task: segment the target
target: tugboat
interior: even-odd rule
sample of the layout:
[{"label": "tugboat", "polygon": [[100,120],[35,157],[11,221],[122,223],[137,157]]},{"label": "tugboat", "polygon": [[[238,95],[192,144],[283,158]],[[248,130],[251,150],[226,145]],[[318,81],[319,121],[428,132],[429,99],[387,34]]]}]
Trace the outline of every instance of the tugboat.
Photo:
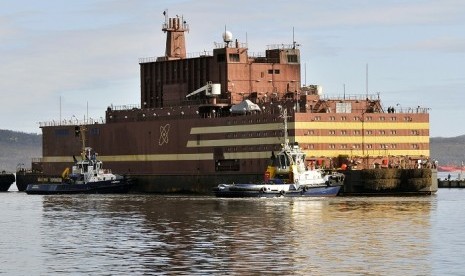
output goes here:
[{"label": "tugboat", "polygon": [[2,171],[1,173],[0,171],[0,192],[4,192],[8,191],[13,182],[15,182],[15,178],[14,174],[5,172],[6,171]]},{"label": "tugboat", "polygon": [[25,190],[27,194],[40,194],[44,195],[49,194],[89,194],[128,193],[132,185],[132,180],[124,176],[114,174],[108,169],[103,169],[103,162],[97,159],[97,154],[89,147],[85,147],[84,143],[85,139],[85,128],[82,126],[80,131],[82,135],[83,148],[81,155],[81,160],[79,161],[73,156],[76,164],[72,167],[71,174],[69,174],[69,168],[65,169],[62,175],[63,182],[59,183],[40,183],[28,184]]},{"label": "tugboat", "polygon": [[290,146],[287,136],[287,112],[284,108],[282,116],[284,119],[284,143],[281,150],[275,157],[273,153],[271,159],[272,163],[268,166],[264,176],[264,183],[230,184],[220,184],[212,190],[217,197],[278,197],[282,196],[287,197],[311,197],[336,196],[339,192],[344,182],[344,174],[336,172],[328,173],[321,169],[310,167],[305,165],[305,154],[296,142]]}]

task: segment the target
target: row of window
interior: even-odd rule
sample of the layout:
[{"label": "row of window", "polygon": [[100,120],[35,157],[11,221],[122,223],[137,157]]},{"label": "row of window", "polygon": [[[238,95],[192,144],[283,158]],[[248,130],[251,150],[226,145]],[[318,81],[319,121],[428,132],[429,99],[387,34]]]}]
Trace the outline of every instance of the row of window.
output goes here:
[{"label": "row of window", "polygon": [[268,74],[280,74],[280,70],[278,69],[276,69],[272,70],[274,69],[269,69],[268,72]]},{"label": "row of window", "polygon": [[[238,123],[243,124],[247,124],[247,123],[251,124],[258,123],[277,122],[278,120],[278,118],[267,119],[265,118],[258,118],[256,119],[244,119],[240,120],[240,119],[229,120],[227,121],[227,125],[237,125]],[[279,120],[280,122],[282,121],[280,120]]]},{"label": "row of window", "polygon": [[[361,150],[363,147],[359,144],[355,144],[351,146],[350,146],[346,144],[339,145],[333,144],[328,144],[327,147],[329,149],[333,149],[354,150]],[[365,149],[380,149],[382,150],[397,149],[397,144],[380,144],[376,145],[372,144],[365,144]],[[413,149],[418,149],[421,147],[417,144],[410,144],[410,148]],[[311,144],[309,144],[305,147],[308,149],[315,149],[315,145]],[[319,149],[325,149],[323,148],[319,147],[321,148]]]},{"label": "row of window", "polygon": [[[328,130],[328,134],[331,135],[352,135],[359,136],[363,133],[362,132],[361,130]],[[365,130],[364,133],[366,135],[397,135],[397,130]],[[409,133],[411,135],[420,135],[421,132],[418,130],[410,130]],[[307,130],[304,135],[315,135],[315,130]],[[322,135],[322,131],[317,131],[318,135]]]},{"label": "row of window", "polygon": [[[364,121],[373,121],[373,117],[371,116],[366,116],[363,118],[360,116],[354,116],[353,119],[353,121],[363,121],[364,118]],[[393,116],[392,117],[388,117],[388,120],[395,121],[397,121],[397,117]],[[405,122],[406,121],[412,121],[412,118],[407,116],[403,118]],[[334,116],[329,116],[329,121],[336,121],[336,117]],[[384,116],[380,116],[379,119],[379,121],[386,121],[386,117]],[[321,116],[315,116],[314,120],[317,121],[321,121]],[[342,121],[347,121],[347,116],[341,116],[340,119]]]},{"label": "row of window", "polygon": [[[247,123],[262,122],[266,122],[269,120],[263,119],[264,120],[258,119],[254,119],[256,120],[250,119],[249,120],[245,120],[239,121],[243,123]],[[315,116],[313,120],[316,121],[321,121],[321,116]],[[333,116],[329,116],[329,121],[335,121],[337,117]],[[341,116],[341,121],[345,121],[347,120],[347,116]],[[356,116],[354,117],[354,121],[361,121],[361,118]],[[367,116],[366,121],[372,121],[373,119],[372,117],[368,117]],[[380,121],[385,121],[386,118],[384,117],[379,117]],[[390,118],[392,121],[396,121],[397,119],[396,117],[392,117]],[[405,117],[405,120],[410,121],[411,121],[411,118],[409,117]],[[239,122],[237,121],[238,120],[233,120],[232,123],[235,124]],[[277,119],[275,118],[273,118],[273,122],[277,121]],[[230,120],[227,124],[231,124]]]},{"label": "row of window", "polygon": [[[360,144],[355,144],[351,146],[344,144],[339,145],[333,144],[329,144],[327,145],[328,149],[333,149],[354,150],[359,150],[363,148]],[[397,149],[397,144],[369,144],[365,144],[365,149],[380,149],[382,150]],[[417,144],[410,144],[410,149],[418,149],[421,147]],[[309,144],[305,147],[308,149],[313,149],[316,147],[312,144]],[[320,149],[324,149],[322,148],[320,147]]]},{"label": "row of window", "polygon": [[[232,133],[227,133],[225,138],[253,137],[269,137],[267,136],[276,137],[282,136],[282,131],[258,131],[253,132],[244,132],[240,133],[236,132]],[[328,133],[330,135],[349,135],[351,134],[355,136],[360,136],[362,132],[359,130],[342,130],[338,131],[334,130],[329,130]],[[397,135],[397,130],[388,130],[390,131],[382,130],[375,131],[373,130],[365,130],[365,135],[380,135],[382,136],[390,134],[391,135]],[[420,135],[420,130],[410,130],[410,135]],[[307,136],[315,135],[315,130],[309,130],[304,134]],[[317,135],[323,135],[320,131]]]},{"label": "row of window", "polygon": [[[251,151],[261,151],[276,150],[280,150],[280,146],[276,145],[259,145],[255,146],[238,146],[226,147],[226,152]],[[363,146],[359,144],[350,145],[344,144],[339,145],[333,144],[326,145],[326,149],[335,150],[339,149],[344,150],[362,150]],[[371,144],[365,144],[365,149],[368,150],[393,150],[397,149],[397,144],[381,144],[377,145]],[[304,149],[308,149],[312,150],[316,148],[314,144],[308,144],[303,146]],[[410,144],[410,149],[415,150],[421,149],[418,144]],[[318,150],[325,150],[325,146],[320,146]]]},{"label": "row of window", "polygon": [[[298,56],[294,54],[290,54],[288,55],[287,56],[287,62],[290,63],[299,63]],[[240,55],[236,53],[229,53],[229,61],[232,62],[240,62]],[[223,54],[218,54],[217,57],[217,62],[225,62],[225,55]],[[279,72],[278,73],[279,75]]]},{"label": "row of window", "polygon": [[226,134],[226,138],[230,138],[249,137],[269,137],[267,136],[276,137],[281,137],[283,132],[281,131],[275,131],[269,132],[263,131],[265,132],[248,132],[238,133],[236,132],[232,133],[228,133]]},{"label": "row of window", "polygon": [[[268,132],[265,131],[261,132],[249,132],[237,133],[238,132],[231,133],[227,133],[225,138],[253,137],[266,137],[270,136],[273,137],[282,136],[282,131],[274,131]],[[369,130],[365,130],[365,135],[374,135],[376,131]],[[360,130],[354,130],[352,135],[358,136],[362,135]],[[385,130],[380,130],[376,133],[379,135],[387,135],[388,131],[387,133]],[[339,135],[348,135],[350,131],[345,130],[341,130]],[[419,135],[419,131],[415,130],[411,130],[410,133],[412,135]],[[329,135],[337,135],[337,132],[334,130],[329,130]],[[310,130],[305,134],[310,135],[314,135],[314,130]],[[392,135],[396,135],[397,131],[392,129],[389,133]]]},{"label": "row of window", "polygon": [[226,152],[237,152],[250,151],[248,152],[255,151],[279,151],[281,148],[281,146],[277,145],[259,145],[255,146],[238,146],[226,147]]}]

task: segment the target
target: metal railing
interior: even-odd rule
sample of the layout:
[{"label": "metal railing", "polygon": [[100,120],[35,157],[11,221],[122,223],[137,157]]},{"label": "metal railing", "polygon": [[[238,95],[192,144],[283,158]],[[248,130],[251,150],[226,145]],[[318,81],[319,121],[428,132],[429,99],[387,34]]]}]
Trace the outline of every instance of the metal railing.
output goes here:
[{"label": "metal railing", "polygon": [[279,49],[297,49],[299,46],[299,44],[269,44],[271,45],[267,45],[268,50]]},{"label": "metal railing", "polygon": [[138,104],[126,104],[128,105],[123,105],[115,106],[111,105],[109,108],[112,110],[116,111],[125,110],[140,109],[140,105]]},{"label": "metal railing", "polygon": [[39,127],[63,126],[82,125],[101,124],[105,124],[106,120],[102,117],[98,118],[100,119],[89,118],[81,120],[77,119],[77,118],[57,120],[39,122]]},{"label": "metal railing", "polygon": [[[188,53],[186,55],[187,58],[193,58],[209,56],[213,56],[212,52],[210,51],[204,51],[200,52],[196,52]],[[159,57],[142,57],[144,58],[139,58],[139,64],[156,62],[158,58]]]}]

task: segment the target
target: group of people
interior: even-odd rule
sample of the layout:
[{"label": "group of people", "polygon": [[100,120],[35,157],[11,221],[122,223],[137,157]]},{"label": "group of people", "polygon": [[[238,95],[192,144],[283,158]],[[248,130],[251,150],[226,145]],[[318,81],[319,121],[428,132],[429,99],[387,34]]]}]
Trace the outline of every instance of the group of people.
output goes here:
[{"label": "group of people", "polygon": [[393,107],[388,107],[387,109],[388,113],[395,113],[395,108]]}]

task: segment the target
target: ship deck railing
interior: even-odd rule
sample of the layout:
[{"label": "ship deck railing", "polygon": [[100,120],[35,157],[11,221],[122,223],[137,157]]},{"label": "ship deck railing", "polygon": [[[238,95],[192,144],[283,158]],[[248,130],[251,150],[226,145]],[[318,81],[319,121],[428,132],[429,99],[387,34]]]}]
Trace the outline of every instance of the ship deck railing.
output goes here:
[{"label": "ship deck railing", "polygon": [[[345,94],[343,95],[324,95],[320,96],[320,100],[354,100],[363,101],[368,100],[373,101],[380,100],[380,98],[379,94]],[[306,92],[301,92],[302,95]]]},{"label": "ship deck railing", "polygon": [[[248,57],[253,59],[257,62],[266,63],[278,63],[280,59],[278,58],[267,58],[265,52],[248,52]],[[202,57],[213,56],[213,53],[210,51],[204,51],[202,52],[197,52],[187,53],[187,58],[195,58]],[[150,63],[157,62],[158,57],[142,57],[144,58],[139,58],[139,64]]]},{"label": "ship deck railing", "polygon": [[280,49],[284,50],[291,49],[295,49],[299,47],[301,45],[297,44],[271,44],[266,46],[268,50]]},{"label": "ship deck railing", "polygon": [[[376,94],[353,94],[335,95],[337,96],[331,95],[324,95],[320,96],[320,100],[325,101],[345,101],[343,100],[352,101],[376,101],[380,100],[379,92]],[[387,106],[382,106],[384,113],[387,113],[388,107],[392,108],[394,112],[392,113],[429,113],[430,109],[431,108],[418,106],[414,107],[404,107],[399,104],[394,105],[386,107]],[[305,94],[305,92],[301,92],[301,94]]]},{"label": "ship deck railing", "polygon": [[123,105],[115,106],[111,105],[109,108],[112,110],[117,111],[121,110],[125,110],[140,109],[140,105],[136,104],[126,104],[128,105]]},{"label": "ship deck railing", "polygon": [[[170,101],[165,101],[163,107],[155,107],[151,109],[155,109],[170,108],[181,106],[186,107],[191,106],[195,106],[209,103],[209,99],[194,99],[192,100],[185,100],[180,104],[179,105],[179,101],[172,101],[172,103],[168,102]],[[141,106],[137,104],[126,104],[128,105],[123,105],[115,106],[111,105],[109,108],[113,111],[118,111],[137,110],[141,109]],[[228,104],[231,102],[227,99],[217,99],[216,102],[218,104]]]},{"label": "ship deck railing", "polygon": [[[80,120],[73,116],[73,117],[69,119],[55,120],[42,122],[38,122],[40,127],[60,126],[83,125],[105,124],[105,120],[102,116],[99,119],[87,118]],[[371,94],[367,94],[363,95],[359,94],[354,95],[334,96],[321,96],[319,100],[326,101],[335,101],[348,100],[352,101],[379,100],[379,95]],[[397,103],[395,106],[382,106],[382,111],[379,113],[388,113],[388,107],[395,113],[407,114],[422,113],[422,114],[429,113],[430,108],[418,106],[414,107],[404,107]],[[114,111],[141,110],[141,106],[137,104],[126,104],[128,105],[110,106],[108,108]],[[182,106],[194,106],[208,103],[208,101],[204,99],[198,99],[194,100],[187,100],[183,101]],[[171,106],[168,101],[164,103],[164,108],[171,108],[179,105],[179,102],[175,101]],[[229,104],[229,99],[217,99],[217,103],[224,104]],[[362,110],[356,111],[355,109],[351,109],[357,113],[366,113]],[[271,102],[280,101],[276,98],[270,98]],[[248,98],[247,94],[243,94],[244,99]],[[305,112],[309,112],[307,109]]]},{"label": "ship deck railing", "polygon": [[75,118],[58,120],[39,122],[39,127],[63,126],[84,125],[104,124],[106,122],[104,118],[100,117],[99,119],[90,118],[86,118],[82,120],[80,120]]},{"label": "ship deck railing", "polygon": [[[400,108],[392,107],[394,111],[393,113],[409,114],[418,113],[429,113],[430,109],[431,108],[416,106],[418,107],[402,107]],[[383,107],[385,111],[387,108]]]},{"label": "ship deck railing", "polygon": [[[200,52],[196,52],[188,53],[186,55],[187,58],[196,58],[200,57],[213,56],[213,53],[210,51],[204,51]],[[142,57],[144,58],[139,58],[139,64],[156,62],[158,58],[159,57]]]},{"label": "ship deck railing", "polygon": [[[248,44],[246,43],[241,42],[237,42],[238,45],[236,45],[236,42],[228,42],[230,43],[224,42],[214,42],[214,47],[217,49],[230,47],[239,48],[248,48]],[[239,47],[236,47],[237,46]]]}]

